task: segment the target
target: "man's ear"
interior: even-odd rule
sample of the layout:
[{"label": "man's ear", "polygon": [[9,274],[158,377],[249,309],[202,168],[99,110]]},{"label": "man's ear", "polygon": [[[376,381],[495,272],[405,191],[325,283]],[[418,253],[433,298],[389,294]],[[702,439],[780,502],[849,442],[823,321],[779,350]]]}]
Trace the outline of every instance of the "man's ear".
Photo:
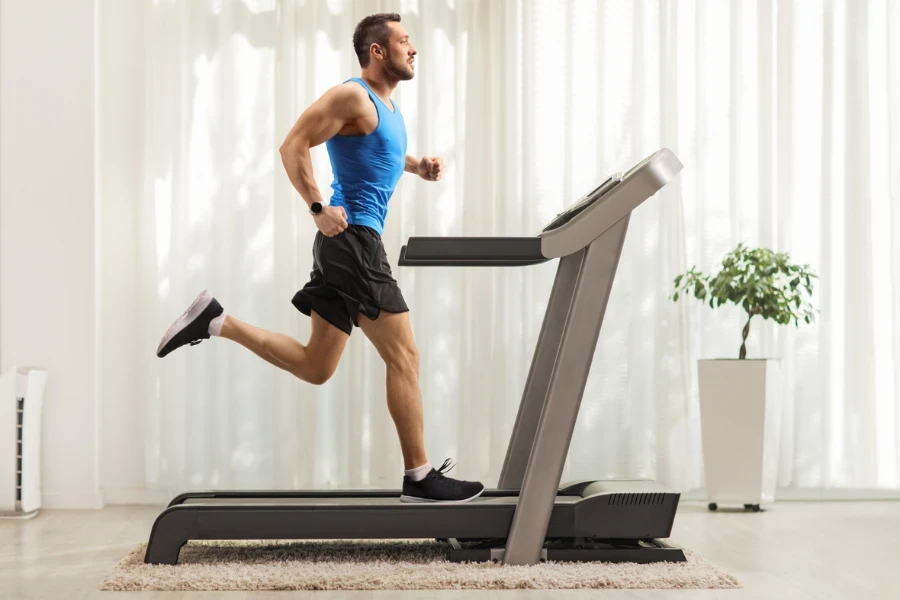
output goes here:
[{"label": "man's ear", "polygon": [[383,48],[378,44],[377,44],[372,43],[372,48],[374,48],[374,54],[381,59],[384,60],[385,57]]}]

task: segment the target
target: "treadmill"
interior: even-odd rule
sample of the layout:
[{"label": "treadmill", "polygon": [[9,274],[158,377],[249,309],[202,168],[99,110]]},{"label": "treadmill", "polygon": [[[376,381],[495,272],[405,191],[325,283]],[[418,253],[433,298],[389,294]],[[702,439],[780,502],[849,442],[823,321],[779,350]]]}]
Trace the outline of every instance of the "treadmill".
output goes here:
[{"label": "treadmill", "polygon": [[445,542],[452,561],[492,561],[515,565],[534,564],[545,560],[630,562],[685,561],[684,552],[659,540],[670,536],[680,495],[651,480],[613,481],[581,480],[559,484],[632,211],[674,178],[684,167],[669,149],[659,150],[624,174],[616,173],[560,214],[535,237],[413,237],[401,248],[400,266],[508,267],[532,265],[559,258],[558,268],[498,484],[468,504],[400,503],[400,490],[302,491],[226,491],[190,492],[177,496],[153,523],[144,563],[177,564],[180,548],[190,540],[286,539],[435,539]]}]

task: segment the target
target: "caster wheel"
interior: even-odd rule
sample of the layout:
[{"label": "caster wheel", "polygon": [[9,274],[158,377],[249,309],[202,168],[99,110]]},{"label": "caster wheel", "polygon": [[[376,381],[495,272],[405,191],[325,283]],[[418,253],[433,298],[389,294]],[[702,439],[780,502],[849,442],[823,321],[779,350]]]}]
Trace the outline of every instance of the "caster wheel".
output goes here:
[{"label": "caster wheel", "polygon": [[751,506],[751,510],[754,512],[760,512],[761,509],[760,506],[761,505],[755,504]]},{"label": "caster wheel", "polygon": [[745,504],[743,505],[745,510],[749,510],[751,509],[753,505],[751,504]]},{"label": "caster wheel", "polygon": [[708,510],[712,511],[716,511],[718,509],[718,505],[715,503],[709,503],[708,506]]}]

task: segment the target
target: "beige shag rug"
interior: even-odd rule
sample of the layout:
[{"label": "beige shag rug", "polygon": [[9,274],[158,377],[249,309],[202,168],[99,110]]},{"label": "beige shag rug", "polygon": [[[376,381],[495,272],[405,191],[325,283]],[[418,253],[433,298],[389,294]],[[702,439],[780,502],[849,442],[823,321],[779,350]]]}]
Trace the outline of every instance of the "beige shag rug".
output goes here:
[{"label": "beige shag rug", "polygon": [[507,566],[491,563],[454,563],[447,560],[447,546],[433,541],[225,541],[191,542],[183,548],[177,565],[149,565],[142,563],[146,544],[141,544],[129,553],[101,585],[100,590],[122,591],[329,590],[402,590],[491,589],[673,588],[720,589],[741,587],[738,580],[687,550],[685,563],[588,563],[550,562],[532,566]]}]

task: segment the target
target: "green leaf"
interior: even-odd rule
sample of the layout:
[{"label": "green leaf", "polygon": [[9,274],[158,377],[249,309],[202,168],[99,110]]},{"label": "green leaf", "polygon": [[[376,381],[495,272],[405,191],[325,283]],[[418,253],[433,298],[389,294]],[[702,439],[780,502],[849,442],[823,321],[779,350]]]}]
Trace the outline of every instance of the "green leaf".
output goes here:
[{"label": "green leaf", "polygon": [[779,324],[798,326],[801,318],[807,323],[813,322],[815,310],[810,300],[813,294],[812,280],[817,276],[807,264],[802,266],[792,263],[789,253],[777,252],[767,248],[751,248],[742,242],[725,254],[717,271],[710,275],[705,275],[694,266],[674,279],[675,287],[671,298],[676,301],[688,293],[713,308],[729,303],[742,308],[751,320],[755,314]]}]

